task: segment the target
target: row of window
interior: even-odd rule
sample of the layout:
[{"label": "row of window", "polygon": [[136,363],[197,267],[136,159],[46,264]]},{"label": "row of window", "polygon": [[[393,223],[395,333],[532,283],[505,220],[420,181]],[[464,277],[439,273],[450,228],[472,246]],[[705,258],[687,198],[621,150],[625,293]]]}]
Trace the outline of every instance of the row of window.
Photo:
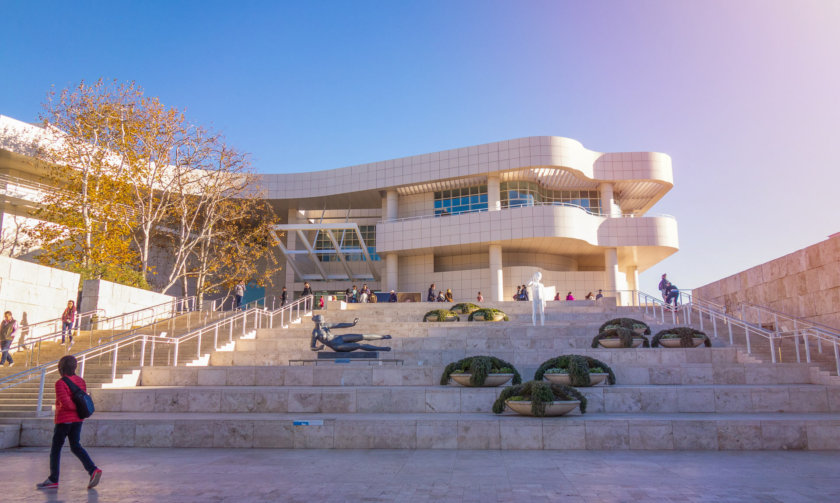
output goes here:
[{"label": "row of window", "polygon": [[488,194],[486,185],[479,185],[470,187],[434,192],[434,207],[436,216],[449,215],[488,210]]},{"label": "row of window", "polygon": [[[379,261],[380,257],[376,252],[376,225],[360,225],[359,228],[362,238],[373,261]],[[353,248],[360,248],[361,244],[355,231],[345,230],[340,231],[334,231],[335,237],[342,249]],[[335,250],[326,232],[319,232],[314,246],[315,250]],[[319,260],[323,262],[335,262],[339,261],[339,257],[334,253],[317,253]],[[363,253],[343,254],[346,261],[361,261],[365,260]]]},{"label": "row of window", "polygon": [[533,182],[519,181],[501,183],[501,204],[503,208],[509,208],[525,206],[532,206],[539,204],[573,205],[582,207],[593,213],[600,213],[600,193],[596,190],[554,190],[544,188]]}]

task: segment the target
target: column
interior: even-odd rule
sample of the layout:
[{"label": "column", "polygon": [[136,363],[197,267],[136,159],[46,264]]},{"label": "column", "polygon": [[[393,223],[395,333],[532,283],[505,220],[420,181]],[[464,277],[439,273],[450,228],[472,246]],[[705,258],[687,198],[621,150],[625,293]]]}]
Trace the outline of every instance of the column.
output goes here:
[{"label": "column", "polygon": [[615,203],[613,186],[612,183],[603,182],[599,185],[599,189],[601,197],[601,213],[604,215],[616,217],[622,215],[619,206]]},{"label": "column", "polygon": [[501,245],[490,244],[489,249],[490,291],[490,296],[487,298],[494,301],[503,301],[503,281],[502,258],[502,250]]},{"label": "column", "polygon": [[617,290],[618,263],[617,254],[617,248],[607,248],[605,251],[605,283],[604,290],[613,291]]},{"label": "column", "polygon": [[385,220],[390,221],[396,220],[398,217],[398,194],[396,190],[386,190],[386,209]]},{"label": "column", "polygon": [[[285,270],[285,285],[287,289],[287,302],[295,301],[295,273],[292,267],[286,265]],[[295,250],[297,237],[296,233],[291,231],[286,231],[286,248],[289,250]],[[288,218],[287,222],[290,224],[298,223],[298,208],[290,208],[287,214]],[[286,259],[289,260],[294,260],[291,256]]]},{"label": "column", "polygon": [[488,193],[488,207],[489,211],[497,211],[501,209],[500,179],[499,175],[488,175],[487,185]]},{"label": "column", "polygon": [[398,255],[395,253],[388,253],[385,257],[385,266],[386,271],[385,278],[385,291],[391,292],[391,290],[398,291]]}]

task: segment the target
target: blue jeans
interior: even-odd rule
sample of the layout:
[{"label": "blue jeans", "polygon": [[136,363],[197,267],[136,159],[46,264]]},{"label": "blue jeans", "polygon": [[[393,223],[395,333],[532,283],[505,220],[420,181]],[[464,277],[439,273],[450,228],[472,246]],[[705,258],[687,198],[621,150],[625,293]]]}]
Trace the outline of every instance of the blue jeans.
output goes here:
[{"label": "blue jeans", "polygon": [[62,322],[62,343],[66,342],[65,341],[65,335],[69,336],[69,341],[72,345],[73,336],[72,338],[72,332],[73,322]]},{"label": "blue jeans", "polygon": [[97,468],[84,448],[80,445],[80,435],[83,422],[74,422],[72,423],[64,423],[55,425],[50,456],[50,471],[49,480],[57,483],[59,479],[60,460],[61,452],[66,437],[68,438],[71,451],[82,463],[89,475],[93,473]]},{"label": "blue jeans", "polygon": [[12,344],[12,340],[7,340],[0,343],[0,349],[2,352],[2,356],[0,356],[0,367],[7,361],[11,364],[14,362],[9,352],[9,350]]}]

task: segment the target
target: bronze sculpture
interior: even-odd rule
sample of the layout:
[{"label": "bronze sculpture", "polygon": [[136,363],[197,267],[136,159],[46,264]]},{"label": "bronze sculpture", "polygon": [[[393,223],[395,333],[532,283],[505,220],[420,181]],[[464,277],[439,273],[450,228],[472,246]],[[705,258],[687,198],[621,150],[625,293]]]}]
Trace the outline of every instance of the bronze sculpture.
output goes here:
[{"label": "bronze sculpture", "polygon": [[[351,323],[326,324],[323,316],[319,314],[312,317],[315,327],[312,332],[311,345],[310,349],[313,351],[320,351],[326,346],[337,352],[351,352],[356,350],[369,351],[390,351],[391,347],[381,347],[368,344],[359,344],[359,341],[368,340],[376,340],[391,339],[391,335],[371,335],[355,334],[333,335],[330,330],[335,329],[349,328],[354,326],[359,322],[358,317]],[[320,341],[321,345],[317,344]]]}]

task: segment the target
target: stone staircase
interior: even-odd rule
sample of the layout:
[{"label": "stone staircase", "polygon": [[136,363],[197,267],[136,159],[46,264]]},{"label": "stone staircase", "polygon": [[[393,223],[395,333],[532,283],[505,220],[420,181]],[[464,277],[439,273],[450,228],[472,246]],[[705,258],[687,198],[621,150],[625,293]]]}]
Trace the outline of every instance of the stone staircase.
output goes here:
[{"label": "stone staircase", "polygon": [[[36,347],[14,353],[15,367],[0,367],[0,380],[34,367],[36,362],[44,363],[56,361],[66,354],[75,354],[108,341],[126,332],[102,330],[82,333],[74,339],[74,345],[61,345],[59,341],[43,341]],[[40,384],[39,375],[33,375],[31,380],[0,391],[0,418],[22,417],[36,414]],[[159,334],[164,331],[169,335],[177,336],[217,320],[225,313],[212,313],[195,311],[168,318],[143,327],[134,327],[140,329],[138,333]],[[110,354],[90,359],[85,362],[84,375],[89,391],[113,382],[112,361]],[[118,352],[116,376],[118,380],[127,378],[135,382],[139,376],[141,345],[137,344]],[[212,340],[204,339],[199,349],[197,340],[187,341],[179,347],[178,364],[185,365],[193,361],[200,355],[208,355],[213,351]],[[57,373],[48,374],[43,399],[44,408],[43,415],[51,415],[55,400],[54,381],[58,379]],[[153,347],[155,364],[172,365],[174,356],[173,346],[168,344],[158,344]],[[150,342],[146,347],[145,362],[150,363],[152,356],[152,346]],[[32,352],[38,352],[38,357],[32,356]],[[81,374],[81,366],[76,372]]]},{"label": "stone staircase", "polygon": [[[492,305],[511,315],[511,322],[420,323],[423,313],[441,304],[349,304],[346,310],[321,310],[329,324],[361,318],[358,326],[340,333],[392,334],[393,339],[382,343],[394,349],[380,357],[403,360],[402,365],[357,363],[288,365],[289,360],[316,358],[309,349],[310,321],[284,329],[259,329],[253,338],[237,339],[232,351],[215,351],[205,367],[164,366],[144,367],[137,387],[94,389],[97,414],[87,421],[82,442],[92,446],[177,447],[547,449],[840,449],[840,385],[815,365],[764,362],[736,347],[727,347],[728,333],[721,332],[711,348],[675,349],[659,348],[593,349],[589,346],[601,322],[620,316],[642,318],[640,310],[586,302],[549,302],[545,327],[530,327],[530,304],[509,302]],[[512,362],[527,381],[544,359],[571,353],[589,355],[608,363],[616,373],[618,385],[580,388],[589,401],[587,413],[555,418],[535,418],[489,412],[501,388],[471,388],[437,383],[446,364],[469,355],[490,354]],[[46,419],[22,419],[21,446],[48,446],[52,424]],[[672,325],[649,320],[653,332]]]}]

